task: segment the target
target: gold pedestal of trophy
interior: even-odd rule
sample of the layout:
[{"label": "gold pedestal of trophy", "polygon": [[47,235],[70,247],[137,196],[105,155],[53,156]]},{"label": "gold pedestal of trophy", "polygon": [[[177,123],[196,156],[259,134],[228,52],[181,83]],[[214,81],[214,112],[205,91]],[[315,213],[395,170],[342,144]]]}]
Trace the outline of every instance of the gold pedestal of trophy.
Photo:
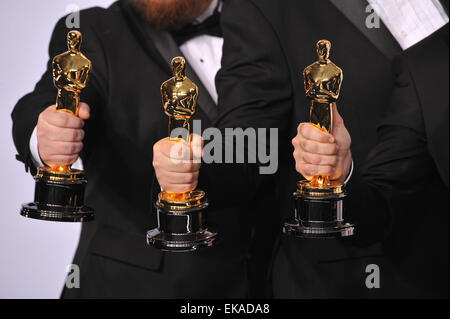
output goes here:
[{"label": "gold pedestal of trophy", "polygon": [[[39,167],[35,176],[36,185],[34,202],[22,205],[21,215],[31,218],[54,221],[75,222],[88,221],[94,218],[94,210],[84,205],[84,191],[87,182],[83,171],[74,169],[67,165],[59,165],[52,167]],[[74,116],[78,116],[78,108],[81,91],[86,85],[91,67],[91,62],[80,51],[82,36],[79,31],[70,31],[67,36],[68,50],[53,59],[53,80],[58,91],[56,103],[56,109],[62,112],[68,112]]]},{"label": "gold pedestal of trophy", "polygon": [[[350,236],[354,234],[354,225],[344,222],[343,215],[343,200],[346,195],[343,184],[337,181],[333,181],[327,176],[314,176],[311,181],[303,180],[297,183],[298,188],[294,194],[295,208],[294,218],[284,223],[283,232],[288,235],[306,238],[332,238]],[[320,40],[316,45],[318,60],[306,68],[303,73],[305,90],[310,103],[310,122],[319,129],[331,133],[333,120],[332,103],[338,99],[343,79],[343,71],[329,60],[329,55],[331,44],[328,40]]]},{"label": "gold pedestal of trophy", "polygon": [[[147,243],[154,247],[165,251],[176,252],[191,251],[211,246],[217,242],[218,233],[207,229],[204,211],[209,204],[204,191],[196,189],[182,193],[173,193],[162,190],[158,195],[158,200],[155,205],[157,209],[158,227],[147,232]],[[190,143],[191,130],[189,121],[196,111],[198,96],[198,88],[185,74],[185,58],[176,56],[172,61],[173,77],[161,85],[161,92],[165,112],[169,117],[169,139]]]}]

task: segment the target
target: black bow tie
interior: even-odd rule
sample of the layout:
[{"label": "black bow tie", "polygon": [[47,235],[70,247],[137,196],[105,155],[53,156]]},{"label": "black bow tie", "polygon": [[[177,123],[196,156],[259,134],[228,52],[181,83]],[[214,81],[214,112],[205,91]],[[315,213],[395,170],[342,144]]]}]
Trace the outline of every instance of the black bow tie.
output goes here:
[{"label": "black bow tie", "polygon": [[220,13],[216,8],[215,12],[201,23],[197,24],[193,24],[185,26],[177,31],[172,31],[171,33],[174,38],[176,43],[180,46],[185,42],[197,36],[204,35],[209,35],[213,36],[222,37],[222,32],[220,24]]}]

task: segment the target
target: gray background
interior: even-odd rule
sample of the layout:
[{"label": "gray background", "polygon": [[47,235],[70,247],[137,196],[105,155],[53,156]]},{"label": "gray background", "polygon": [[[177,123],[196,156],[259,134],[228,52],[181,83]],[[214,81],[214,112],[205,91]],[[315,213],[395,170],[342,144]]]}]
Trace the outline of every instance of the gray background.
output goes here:
[{"label": "gray background", "polygon": [[66,14],[67,5],[75,4],[82,8],[97,6],[107,7],[113,0],[80,0],[76,1],[58,0],[0,0],[0,141],[1,145],[0,158],[0,298],[58,298],[64,283],[66,268],[71,262],[78,241],[80,224],[54,223],[24,218],[19,215],[20,204],[33,200],[34,180],[24,169],[24,165],[15,159],[16,150],[12,138],[12,123],[10,115],[13,108],[18,99],[32,90],[44,71],[48,58],[48,45],[52,30],[58,19]]}]

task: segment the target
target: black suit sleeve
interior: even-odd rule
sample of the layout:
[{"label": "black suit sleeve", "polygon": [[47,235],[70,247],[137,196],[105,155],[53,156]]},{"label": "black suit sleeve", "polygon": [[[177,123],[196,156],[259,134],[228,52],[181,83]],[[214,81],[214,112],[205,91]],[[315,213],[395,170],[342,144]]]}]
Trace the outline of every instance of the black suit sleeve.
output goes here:
[{"label": "black suit sleeve", "polygon": [[[15,106],[12,113],[13,127],[13,139],[18,152],[17,159],[25,164],[26,171],[30,170],[34,176],[36,169],[32,161],[29,147],[29,143],[33,130],[37,123],[38,117],[41,112],[50,105],[55,104],[57,91],[53,84],[52,71],[52,61],[54,56],[67,51],[67,34],[70,30],[66,26],[64,17],[57,22],[52,34],[49,46],[49,58],[45,72],[37,83],[33,91],[20,99]],[[101,97],[104,96],[104,72],[105,68],[104,64],[103,53],[100,47],[98,39],[90,22],[97,12],[95,8],[87,12],[85,11],[80,14],[83,21],[81,30],[83,37],[81,46],[81,50],[92,62],[93,68],[90,74],[87,86],[83,91],[81,95],[81,100],[89,104],[91,108],[91,116],[92,114],[92,108],[100,104]],[[87,138],[88,123],[85,127]]]},{"label": "black suit sleeve", "polygon": [[286,129],[287,118],[291,109],[292,97],[292,90],[290,78],[290,74],[282,48],[275,32],[264,16],[252,2],[247,0],[227,0],[224,4],[221,20],[224,40],[222,67],[216,78],[219,100],[219,115],[215,125],[221,128],[228,127],[278,128]]},{"label": "black suit sleeve", "polygon": [[[281,135],[287,131],[289,114],[292,106],[292,89],[289,70],[283,50],[276,33],[271,25],[261,11],[250,0],[226,0],[221,15],[221,22],[224,41],[221,68],[216,77],[216,85],[219,97],[218,104],[218,116],[212,125],[224,131],[228,128],[256,129],[263,128],[278,128],[278,141],[266,134],[266,143],[260,145],[258,150],[251,148],[252,152],[259,152],[265,146],[268,155],[270,151],[270,143],[276,143],[286,138]],[[242,181],[243,188],[255,190],[262,186],[267,187],[267,182],[275,175],[260,175],[260,166],[268,166],[268,163],[261,163],[259,158],[255,155],[257,163],[253,164],[247,162],[242,165],[230,165],[230,169],[226,170],[226,177],[235,176],[236,180]],[[247,155],[250,148],[245,140],[244,145]],[[235,140],[232,149],[237,149]],[[210,175],[217,174],[216,168]],[[258,134],[256,130],[257,142],[259,145]]]},{"label": "black suit sleeve", "polygon": [[432,175],[434,169],[434,163],[428,151],[424,122],[419,101],[410,72],[403,58],[398,58],[394,64],[396,79],[395,87],[390,105],[390,112],[378,129],[378,142],[369,154],[364,169],[363,177],[369,185],[383,193],[388,200],[393,194],[411,195],[420,191],[426,186],[428,176]]},{"label": "black suit sleeve", "polygon": [[421,201],[420,195],[427,185],[428,177],[433,175],[435,167],[428,150],[423,117],[413,80],[403,57],[398,57],[394,63],[394,72],[396,77],[395,86],[387,115],[378,128],[377,134],[378,138],[376,146],[370,151],[365,162],[361,168],[361,175],[362,183],[358,184],[364,188],[364,200],[356,200],[359,213],[371,217],[366,219],[369,223],[362,225],[369,241],[386,239],[393,230],[396,220],[401,220],[405,212],[411,212],[415,204]]}]

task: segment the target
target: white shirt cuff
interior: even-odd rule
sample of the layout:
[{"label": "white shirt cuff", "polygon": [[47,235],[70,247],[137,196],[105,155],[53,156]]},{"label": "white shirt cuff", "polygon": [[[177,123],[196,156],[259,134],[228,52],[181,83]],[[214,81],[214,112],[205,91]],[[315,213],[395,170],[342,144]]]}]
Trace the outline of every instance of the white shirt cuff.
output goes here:
[{"label": "white shirt cuff", "polygon": [[32,156],[31,156],[33,164],[36,166],[34,167],[41,167],[45,166],[43,162],[41,161],[38,150],[37,130],[37,127],[35,127],[32,133],[29,144],[30,151]]},{"label": "white shirt cuff", "polygon": [[353,159],[352,161],[350,171],[345,181],[344,180],[344,185],[348,183],[352,175],[354,166]]}]

